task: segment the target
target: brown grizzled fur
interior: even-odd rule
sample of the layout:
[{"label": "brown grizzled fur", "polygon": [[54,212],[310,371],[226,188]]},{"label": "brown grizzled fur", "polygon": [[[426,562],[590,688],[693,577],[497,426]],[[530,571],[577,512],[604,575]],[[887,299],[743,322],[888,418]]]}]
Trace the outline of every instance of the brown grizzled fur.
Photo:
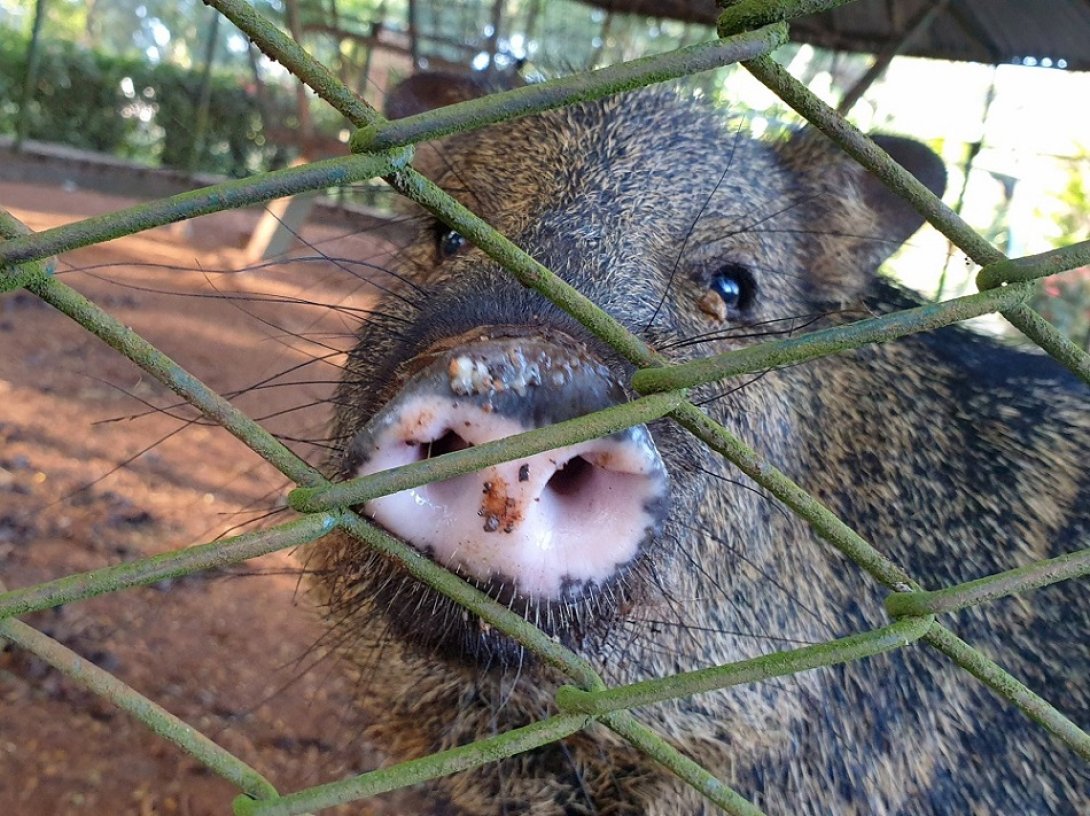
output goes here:
[{"label": "brown grizzled fur", "polygon": [[[912,298],[874,274],[876,268],[921,222],[835,149],[810,134],[767,145],[740,137],[710,111],[653,90],[566,109],[455,138],[418,153],[442,186],[668,356],[680,360],[751,344],[767,337],[909,306]],[[1084,388],[1042,355],[1018,352],[955,328],[696,391],[706,410],[797,480],[929,588],[938,588],[1085,546],[1090,537],[1090,429]],[[648,707],[636,715],[771,814],[1090,814],[1090,766],[926,645],[890,655]],[[672,477],[670,515],[661,534],[613,592],[621,601],[604,619],[590,597],[556,633],[616,684],[724,663],[885,625],[884,590],[685,433],[664,422],[650,426]],[[331,536],[307,553],[345,650],[363,669],[364,702],[376,715],[368,736],[396,759],[417,757],[548,716],[558,677],[355,542]],[[441,224],[426,223],[393,269],[413,282],[364,324],[338,393],[335,435],[342,445],[402,384],[398,365],[431,343],[484,324],[553,325],[586,342],[625,376],[632,370],[551,305],[518,285],[471,245],[454,252]],[[602,727],[560,743],[434,784],[435,814],[701,814],[716,809]],[[1082,724],[1090,727],[1090,595],[1086,581],[1072,581],[945,618],[949,624]],[[714,276],[726,268],[746,283],[744,301],[721,321],[698,307]],[[942,167],[930,152],[906,140],[886,139],[888,149],[934,188],[944,185]],[[413,627],[461,627],[475,662],[417,642]]]}]

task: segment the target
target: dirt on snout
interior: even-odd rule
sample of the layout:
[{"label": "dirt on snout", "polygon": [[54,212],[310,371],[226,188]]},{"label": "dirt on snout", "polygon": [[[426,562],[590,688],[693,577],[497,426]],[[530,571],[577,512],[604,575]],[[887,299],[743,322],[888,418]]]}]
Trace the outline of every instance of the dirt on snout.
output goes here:
[{"label": "dirt on snout", "polygon": [[[282,519],[287,479],[223,430],[200,422],[171,392],[53,308],[22,291],[0,295],[0,580],[13,588],[208,541]],[[234,567],[113,594],[28,616],[27,620],[175,714],[256,768],[284,793],[362,772],[383,763],[382,755],[362,742],[358,684],[340,662],[323,654],[328,635],[300,583],[300,565],[286,552]],[[370,299],[359,269],[340,263],[289,262],[229,275],[220,271],[242,266],[241,248],[257,221],[254,212],[230,212],[69,253],[58,266],[61,279],[89,297],[279,435],[312,463],[320,461],[328,416],[325,404],[358,316],[311,302],[363,310]],[[0,814],[42,816],[57,814],[227,814],[238,790],[129,717],[34,657],[9,645],[0,652]],[[0,204],[36,231],[136,202],[80,191],[3,182]],[[381,262],[390,247],[372,236],[344,236],[344,230],[308,226],[302,253]],[[404,813],[418,811],[410,795],[394,795],[369,804],[344,807],[344,813]]]}]

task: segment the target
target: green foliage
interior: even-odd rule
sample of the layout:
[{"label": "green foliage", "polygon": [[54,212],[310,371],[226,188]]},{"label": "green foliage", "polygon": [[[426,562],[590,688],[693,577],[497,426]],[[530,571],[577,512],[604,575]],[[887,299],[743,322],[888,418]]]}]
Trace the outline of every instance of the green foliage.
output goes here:
[{"label": "green foliage", "polygon": [[[1084,348],[1090,350],[1090,266],[1077,269],[1047,278],[1043,282],[1031,305],[1062,332]],[[1052,239],[1054,246],[1061,247],[1090,238],[1090,151],[1085,150],[1071,161],[1067,185],[1057,197],[1062,209],[1053,217],[1057,232]]]},{"label": "green foliage", "polygon": [[[28,137],[179,168],[188,168],[196,140],[193,134],[201,73],[166,64],[150,64],[140,57],[109,55],[60,40],[42,39],[38,77],[29,111]],[[213,74],[208,129],[195,167],[238,177],[284,162],[282,157],[264,142],[255,98],[239,78]],[[27,50],[25,37],[0,27],[0,133],[13,135],[20,112],[18,108]],[[266,95],[274,119],[290,127],[294,106],[289,95],[269,86]]]},{"label": "green foliage", "polygon": [[1066,187],[1057,197],[1066,209],[1056,218],[1056,225],[1059,229],[1059,234],[1054,242],[1056,246],[1063,246],[1078,240],[1084,240],[1090,237],[1090,172],[1087,168],[1090,161],[1090,150],[1083,149],[1080,154],[1070,161],[1070,175]]},{"label": "green foliage", "polygon": [[[215,67],[207,132],[202,139],[195,134],[201,65],[212,11],[196,0],[143,0],[135,6],[128,0],[51,0],[46,19],[40,71],[29,110],[28,138],[60,143],[167,166],[201,169],[236,176],[286,164],[292,147],[275,149],[265,143],[257,101],[250,90],[252,70],[244,39],[222,30],[214,54]],[[495,68],[512,71],[520,58],[528,60],[523,75],[534,78],[559,75],[648,53],[665,51],[710,33],[678,23],[608,14],[572,0],[505,0],[497,39],[492,39],[493,2],[457,0],[442,5],[422,4],[418,9],[419,54],[430,64],[483,67],[491,50],[496,50]],[[406,32],[409,6],[402,0],[340,0],[332,7],[318,0],[297,0],[302,26],[335,27],[344,35],[307,34],[307,48],[329,65],[339,66],[345,79],[359,78],[374,55],[352,35],[368,36],[373,22],[381,18],[387,30]],[[0,0],[0,133],[15,133],[25,65],[29,15],[11,10],[11,0]],[[292,88],[274,84],[264,69],[266,117],[278,130],[294,128],[298,116]],[[324,106],[315,106],[310,113],[318,133],[333,134],[344,126],[342,118]],[[283,19],[286,7],[282,0],[254,0],[254,6],[274,19]],[[717,89],[714,76],[691,79],[692,89],[710,95]]]}]

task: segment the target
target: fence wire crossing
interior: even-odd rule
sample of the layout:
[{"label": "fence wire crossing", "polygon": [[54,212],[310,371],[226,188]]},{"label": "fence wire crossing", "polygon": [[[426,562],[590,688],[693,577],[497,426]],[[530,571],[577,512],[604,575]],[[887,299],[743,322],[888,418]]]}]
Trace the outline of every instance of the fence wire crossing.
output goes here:
[{"label": "fence wire crossing", "polygon": [[[357,127],[351,143],[354,155],[235,181],[33,234],[0,210],[0,292],[22,286],[71,317],[228,430],[298,485],[288,500],[301,517],[269,529],[0,593],[0,635],[41,658],[119,706],[240,789],[233,811],[241,816],[304,813],[454,773],[533,749],[599,722],[647,753],[731,815],[762,812],[633,717],[629,708],[850,661],[920,642],[929,644],[1025,713],[1083,758],[1090,762],[1090,735],[942,624],[938,615],[1090,573],[1090,548],[931,593],[762,457],[688,400],[684,388],[750,372],[758,372],[998,312],[1083,380],[1090,383],[1090,358],[1024,303],[1036,279],[1090,263],[1090,241],[1031,257],[1008,260],[872,142],[777,65],[768,54],[787,40],[787,19],[844,4],[848,0],[741,0],[723,11],[714,41],[389,122],[342,85],[330,72],[243,0],[205,0]],[[334,485],[255,422],[106,312],[52,276],[48,258],[57,253],[203,214],[380,176],[480,248],[519,280],[559,305],[639,369],[631,385],[642,398],[586,417]],[[414,143],[741,61],[755,77],[916,208],[925,218],[982,267],[974,295],[760,345],[676,366],[410,167]],[[592,665],[517,615],[349,509],[362,501],[665,417],[670,418],[718,452],[813,527],[822,538],[891,591],[886,606],[894,622],[875,630],[771,655],[609,689]],[[365,541],[419,579],[519,642],[570,680],[555,693],[557,714],[513,731],[345,780],[284,795],[250,766],[122,683],[16,618],[31,612],[240,561],[314,540],[337,528]]]}]

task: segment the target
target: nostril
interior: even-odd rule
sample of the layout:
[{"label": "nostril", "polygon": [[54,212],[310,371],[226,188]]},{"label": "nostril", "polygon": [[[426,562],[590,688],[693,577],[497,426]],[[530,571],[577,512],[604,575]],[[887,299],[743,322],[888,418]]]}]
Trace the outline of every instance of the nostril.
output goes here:
[{"label": "nostril", "polygon": [[[602,437],[512,459],[366,501],[366,515],[435,561],[501,593],[500,597],[569,602],[592,585],[604,586],[636,559],[660,528],[668,505],[666,472],[647,427],[640,425]],[[622,383],[575,341],[563,346],[519,335],[507,337],[502,329],[485,328],[463,345],[458,337],[426,350],[405,369],[417,366],[398,394],[372,416],[351,441],[345,463],[362,476],[454,453],[572,419],[577,414],[614,405],[625,397]],[[485,340],[494,331],[502,337]]]},{"label": "nostril", "polygon": [[436,457],[444,454],[472,447],[472,443],[467,441],[451,430],[447,430],[440,438],[421,444],[421,459],[428,459]]},{"label": "nostril", "polygon": [[580,455],[569,460],[558,470],[552,476],[546,486],[547,489],[551,490],[560,496],[575,496],[588,486],[593,474],[594,466]]}]

